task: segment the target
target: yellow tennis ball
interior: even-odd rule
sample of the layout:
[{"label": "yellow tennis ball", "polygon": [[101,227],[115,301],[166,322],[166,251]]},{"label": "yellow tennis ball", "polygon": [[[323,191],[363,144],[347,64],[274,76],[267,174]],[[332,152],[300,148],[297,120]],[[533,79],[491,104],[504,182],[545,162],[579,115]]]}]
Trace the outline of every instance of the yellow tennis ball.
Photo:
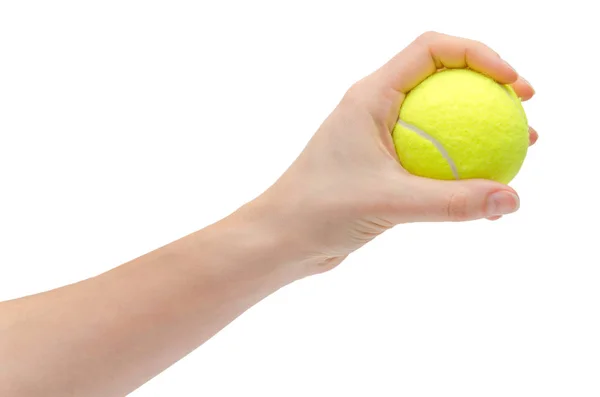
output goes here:
[{"label": "yellow tennis ball", "polygon": [[433,74],[408,93],[400,109],[398,122],[393,131],[393,140],[400,163],[409,172],[418,176],[445,180],[482,178],[508,184],[519,172],[526,157],[529,143],[528,121],[520,99],[510,86],[500,84],[483,74],[467,69],[448,69]]}]

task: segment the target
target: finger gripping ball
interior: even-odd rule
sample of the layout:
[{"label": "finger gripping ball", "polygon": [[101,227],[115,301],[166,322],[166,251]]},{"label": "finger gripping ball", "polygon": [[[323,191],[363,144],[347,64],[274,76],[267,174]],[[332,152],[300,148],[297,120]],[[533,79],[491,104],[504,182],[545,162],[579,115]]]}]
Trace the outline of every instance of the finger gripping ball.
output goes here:
[{"label": "finger gripping ball", "polygon": [[395,148],[400,162],[407,171],[418,176],[444,180],[481,178],[508,184],[519,173],[526,156],[529,144],[529,132],[527,118],[520,99],[510,86],[500,84],[483,74],[467,69],[450,69],[438,72],[430,76],[408,93],[400,109],[399,118],[392,135]]}]

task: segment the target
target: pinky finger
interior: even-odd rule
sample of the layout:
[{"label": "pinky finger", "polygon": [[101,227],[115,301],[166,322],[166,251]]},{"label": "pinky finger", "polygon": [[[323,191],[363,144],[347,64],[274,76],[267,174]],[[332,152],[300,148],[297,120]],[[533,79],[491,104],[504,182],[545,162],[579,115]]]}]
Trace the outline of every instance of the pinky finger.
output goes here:
[{"label": "pinky finger", "polygon": [[536,130],[531,127],[529,127],[529,145],[531,146],[535,144],[539,138],[539,135]]}]

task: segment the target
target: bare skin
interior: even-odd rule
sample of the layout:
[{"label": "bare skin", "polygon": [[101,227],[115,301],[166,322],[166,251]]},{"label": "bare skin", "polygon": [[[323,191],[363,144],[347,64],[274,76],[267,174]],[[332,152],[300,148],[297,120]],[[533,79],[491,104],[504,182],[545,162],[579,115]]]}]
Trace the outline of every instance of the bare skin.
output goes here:
[{"label": "bare skin", "polygon": [[[437,181],[411,176],[399,165],[390,136],[401,104],[408,91],[440,68],[471,68],[486,74],[500,82],[512,85],[523,100],[529,100],[534,94],[533,88],[495,52],[480,42],[434,33],[425,33],[383,66],[352,86],[287,171],[264,193],[223,220],[96,277],[40,294],[0,303],[0,395],[7,397],[18,396],[123,396],[137,388],[209,339],[246,310],[277,290],[297,280],[332,269],[354,251],[394,226],[414,222],[458,222],[485,219],[495,220],[519,209],[518,194],[510,187],[487,180]],[[530,128],[530,144],[535,143],[539,135]]]}]

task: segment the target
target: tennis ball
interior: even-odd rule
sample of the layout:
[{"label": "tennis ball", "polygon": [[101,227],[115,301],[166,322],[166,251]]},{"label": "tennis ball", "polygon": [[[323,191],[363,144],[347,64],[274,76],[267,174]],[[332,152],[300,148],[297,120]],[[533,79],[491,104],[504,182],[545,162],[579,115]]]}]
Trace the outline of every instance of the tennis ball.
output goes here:
[{"label": "tennis ball", "polygon": [[440,180],[469,179],[478,178],[492,180],[507,184],[519,173],[526,156],[529,145],[528,121],[520,100],[510,85],[503,85],[480,73],[467,69],[446,69],[431,75],[408,93],[400,109],[398,122],[392,133],[394,145],[401,165],[411,174]]}]

